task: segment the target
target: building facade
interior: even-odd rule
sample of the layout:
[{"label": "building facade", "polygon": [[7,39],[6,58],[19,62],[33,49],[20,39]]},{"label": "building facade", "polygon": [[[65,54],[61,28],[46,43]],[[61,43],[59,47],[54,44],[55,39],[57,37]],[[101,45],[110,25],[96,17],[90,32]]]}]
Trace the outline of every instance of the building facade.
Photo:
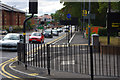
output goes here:
[{"label": "building facade", "polygon": [[18,29],[23,28],[23,23],[25,19],[25,12],[12,7],[5,4],[0,4],[0,8],[1,6],[0,11],[0,27],[3,29],[9,29],[10,25],[13,29]]}]

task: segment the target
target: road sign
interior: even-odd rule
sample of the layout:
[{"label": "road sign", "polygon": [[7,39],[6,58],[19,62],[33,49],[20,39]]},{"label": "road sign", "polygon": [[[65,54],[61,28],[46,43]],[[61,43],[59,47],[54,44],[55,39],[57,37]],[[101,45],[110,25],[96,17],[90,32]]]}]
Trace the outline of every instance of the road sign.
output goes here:
[{"label": "road sign", "polygon": [[63,25],[78,25],[78,18],[76,17],[71,17],[71,20],[60,20],[60,24]]},{"label": "road sign", "polygon": [[82,16],[87,16],[87,10],[82,10]]},{"label": "road sign", "polygon": [[67,18],[71,18],[71,14],[67,14]]},{"label": "road sign", "polygon": [[87,14],[87,16],[83,16],[85,20],[86,19],[89,19],[89,15],[91,20],[92,19],[95,19],[95,14]]},{"label": "road sign", "polygon": [[108,13],[107,16],[108,23],[110,26],[106,27],[109,29],[107,30],[114,31],[120,31],[120,13],[118,12],[119,13],[112,12],[110,13]]},{"label": "road sign", "polygon": [[38,29],[44,29],[44,27],[38,27]]}]

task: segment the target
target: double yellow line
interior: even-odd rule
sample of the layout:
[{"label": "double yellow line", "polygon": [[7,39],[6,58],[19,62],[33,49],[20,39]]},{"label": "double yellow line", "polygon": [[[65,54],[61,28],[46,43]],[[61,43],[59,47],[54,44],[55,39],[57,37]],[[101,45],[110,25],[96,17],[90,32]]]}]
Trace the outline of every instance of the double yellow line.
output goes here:
[{"label": "double yellow line", "polygon": [[[0,74],[6,77],[6,78],[10,78],[10,79],[14,78],[18,79],[22,80],[20,78],[9,73],[5,70],[5,66],[10,63],[14,61],[16,61],[17,57],[15,58],[13,58],[0,64],[1,69]],[[16,79],[14,79],[14,80],[15,80]]]}]

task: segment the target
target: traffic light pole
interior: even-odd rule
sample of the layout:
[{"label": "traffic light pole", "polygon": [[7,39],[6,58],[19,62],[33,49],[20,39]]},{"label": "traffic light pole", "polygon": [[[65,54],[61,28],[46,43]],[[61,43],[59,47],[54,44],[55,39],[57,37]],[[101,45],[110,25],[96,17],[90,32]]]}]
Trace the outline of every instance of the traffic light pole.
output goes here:
[{"label": "traffic light pole", "polygon": [[30,17],[26,18],[23,24],[23,33],[24,41],[23,39],[24,46],[23,47],[24,51],[23,49],[24,57],[25,68],[27,71],[27,63],[25,62],[27,62],[26,58],[27,60],[26,55],[27,55],[26,52],[26,45],[25,47],[26,43],[25,45],[26,41],[26,27],[25,29],[26,25],[26,22],[34,16],[34,15],[33,13]]}]

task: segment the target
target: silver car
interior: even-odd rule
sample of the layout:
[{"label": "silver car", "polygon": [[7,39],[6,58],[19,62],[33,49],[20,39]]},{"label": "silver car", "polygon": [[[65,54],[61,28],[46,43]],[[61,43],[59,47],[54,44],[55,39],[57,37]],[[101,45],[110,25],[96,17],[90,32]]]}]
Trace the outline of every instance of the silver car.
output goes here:
[{"label": "silver car", "polygon": [[20,36],[22,35],[15,33],[11,33],[7,34],[1,41],[0,39],[0,50],[17,50],[17,43],[21,41],[22,43],[23,41],[23,37]]}]

